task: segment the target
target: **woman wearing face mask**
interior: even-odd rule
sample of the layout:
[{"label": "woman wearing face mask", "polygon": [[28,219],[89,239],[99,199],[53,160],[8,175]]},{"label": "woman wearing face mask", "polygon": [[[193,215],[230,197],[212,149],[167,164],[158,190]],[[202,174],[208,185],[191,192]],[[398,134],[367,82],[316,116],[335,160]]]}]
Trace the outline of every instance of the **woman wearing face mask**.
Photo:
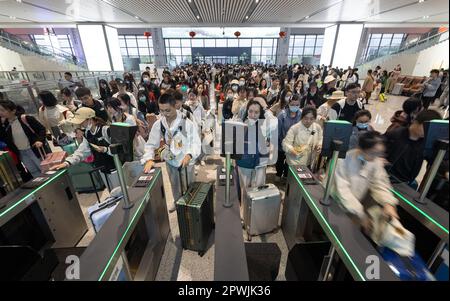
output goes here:
[{"label": "woman wearing face mask", "polygon": [[373,200],[381,206],[384,214],[387,216],[399,219],[396,208],[397,200],[391,192],[392,188],[382,159],[385,152],[385,148],[382,136],[377,132],[373,131],[363,133],[359,138],[357,149],[350,150],[347,154],[345,159],[339,159],[337,163],[334,180],[332,187],[332,194],[348,212],[356,216],[366,231],[370,228],[370,222],[362,202],[369,193]]},{"label": "woman wearing face mask", "polygon": [[101,168],[102,173],[111,173],[115,168],[113,158],[110,154],[109,149],[111,142],[111,138],[110,129],[103,120],[95,116],[95,111],[89,108],[83,107],[76,111],[73,118],[67,121],[83,129],[85,129],[84,138],[82,142],[74,153],[66,159],[64,163],[55,166],[50,170],[57,170],[77,164],[81,162],[93,154],[94,158],[93,164],[97,168]]},{"label": "woman wearing face mask", "polygon": [[352,149],[357,147],[360,135],[368,131],[374,131],[373,127],[370,125],[371,117],[371,113],[367,110],[359,110],[355,115],[353,123],[353,129],[349,144],[349,149]]},{"label": "woman wearing face mask", "polygon": [[150,100],[157,101],[161,95],[160,90],[158,86],[154,81],[155,80],[151,80],[150,73],[146,72],[143,72],[141,76],[141,81],[139,86],[144,88],[147,90],[149,97]]},{"label": "woman wearing face mask", "polygon": [[[248,102],[246,115],[242,121],[248,126],[244,136],[244,153],[240,159],[235,161],[238,168],[241,190],[241,201],[244,198],[247,187],[258,187],[265,184],[266,178],[266,166],[276,162],[270,162],[272,157],[270,143],[278,143],[271,140],[277,137],[278,125],[278,121],[267,109],[267,105],[264,99],[260,97],[257,97]],[[250,146],[256,146],[254,150],[249,149]]]},{"label": "woman wearing face mask", "polygon": [[198,99],[198,96],[196,91],[191,91],[188,96],[188,98],[187,105],[190,107],[194,121],[198,128],[198,132],[201,138],[201,130],[206,116],[206,112],[201,104]]},{"label": "woman wearing face mask", "polygon": [[110,89],[106,80],[102,79],[100,79],[99,82],[100,99],[105,103],[112,97],[111,89]]},{"label": "woman wearing face mask", "polygon": [[322,129],[315,121],[317,117],[317,112],[315,108],[309,107],[305,107],[302,112],[301,121],[290,128],[285,137],[282,143],[283,150],[285,151],[288,165],[293,166],[301,165],[306,166],[313,166],[315,162],[316,156],[320,153],[322,141]]},{"label": "woman wearing face mask", "polygon": [[230,87],[228,88],[227,88],[225,93],[224,95],[224,99],[222,107],[222,116],[223,120],[230,119],[233,117],[232,108],[232,107],[234,100],[234,92],[232,88]]},{"label": "woman wearing face mask", "polygon": [[301,104],[301,108],[302,108],[306,106],[312,106],[316,108],[319,108],[324,102],[323,98],[321,96],[318,92],[317,84],[315,83],[311,83],[310,87],[308,88],[308,92],[307,92],[302,99]]},{"label": "woman wearing face mask", "polygon": [[157,101],[153,100],[150,100],[148,93],[145,89],[146,88],[140,88],[138,92],[137,98],[138,102],[138,110],[144,114],[144,116],[147,116],[147,114],[153,114],[157,115],[159,114],[159,110],[158,106]]},{"label": "woman wearing face mask", "polygon": [[135,126],[136,124],[135,118],[131,115],[127,113],[124,112],[122,108],[122,104],[120,100],[116,98],[111,98],[107,105],[106,106],[107,110],[112,122],[115,123],[115,122],[126,123],[130,125],[131,126]]},{"label": "woman wearing face mask", "polygon": [[121,107],[123,111],[124,112],[132,116],[136,119],[139,120],[145,124],[146,124],[146,121],[145,116],[142,112],[138,111],[136,107],[131,103],[131,100],[128,94],[119,94],[118,97],[121,103]]},{"label": "woman wearing face mask", "polygon": [[290,86],[286,86],[288,87],[280,93],[278,101],[270,108],[271,113],[272,111],[273,116],[278,117],[279,114],[284,110],[286,106],[289,102],[293,95],[292,91],[290,88]]},{"label": "woman wearing face mask", "polygon": [[321,105],[317,110],[317,120],[319,124],[323,127],[325,122],[329,120],[330,120],[329,114],[332,109],[333,106],[340,100],[345,98],[344,92],[340,91],[334,91],[332,95],[328,97],[326,102]]},{"label": "woman wearing face mask", "polygon": [[283,150],[282,146],[282,142],[286,136],[287,133],[291,127],[299,122],[301,118],[302,113],[300,107],[300,98],[298,94],[294,94],[290,100],[287,107],[279,114],[278,119],[278,138],[279,142],[278,149],[278,158],[276,166],[276,171],[277,181],[281,181],[282,177],[287,178],[288,166],[286,162],[286,156]]}]

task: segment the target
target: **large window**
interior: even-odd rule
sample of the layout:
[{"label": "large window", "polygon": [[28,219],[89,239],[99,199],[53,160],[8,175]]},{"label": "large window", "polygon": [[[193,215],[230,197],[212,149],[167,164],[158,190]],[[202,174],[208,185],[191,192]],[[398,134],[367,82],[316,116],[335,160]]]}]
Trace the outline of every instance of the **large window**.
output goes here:
[{"label": "large window", "polygon": [[405,37],[405,34],[399,34],[386,33],[382,34],[371,34],[364,52],[363,56],[365,59],[369,59],[372,57],[376,57],[386,55],[394,52],[399,50]]},{"label": "large window", "polygon": [[152,39],[144,36],[132,35],[119,35],[119,43],[121,51],[122,57],[135,58],[140,58],[142,63],[149,63],[154,61],[154,54],[153,43]]},{"label": "large window", "polygon": [[74,51],[72,43],[69,35],[56,35],[57,40],[56,41],[51,39],[50,36],[46,35],[33,35],[32,38],[37,45],[39,46],[43,46],[49,49],[53,49],[57,52],[60,50],[67,54],[71,54],[74,55]]},{"label": "large window", "polygon": [[288,59],[289,64],[303,63],[304,58],[313,58],[313,60],[308,60],[309,63],[319,61],[322,51],[323,39],[323,35],[291,35],[290,40],[289,48]]},{"label": "large window", "polygon": [[251,62],[275,63],[278,38],[240,38],[242,39],[233,38],[166,38],[165,43],[167,63],[173,65],[178,65],[184,63],[192,63],[192,56],[196,54],[192,54],[192,47],[212,47],[210,48],[219,47],[252,47]]}]

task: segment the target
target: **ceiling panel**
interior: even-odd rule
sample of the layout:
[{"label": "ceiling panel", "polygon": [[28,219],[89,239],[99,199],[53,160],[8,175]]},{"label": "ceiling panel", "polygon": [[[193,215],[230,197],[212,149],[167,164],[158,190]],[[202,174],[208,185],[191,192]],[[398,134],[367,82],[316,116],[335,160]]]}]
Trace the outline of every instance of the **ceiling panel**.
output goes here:
[{"label": "ceiling panel", "polygon": [[252,4],[253,0],[193,0],[197,7],[204,23],[240,23],[245,17],[246,13]]},{"label": "ceiling panel", "polygon": [[[423,3],[419,4],[417,0],[260,0],[256,7],[247,20],[243,22],[249,10],[256,0],[192,0],[199,12],[202,22],[198,22],[187,0],[22,0],[21,4],[15,0],[0,0],[1,23],[19,23],[27,20],[42,23],[63,23],[67,24],[87,21],[111,23],[119,25],[123,23],[142,28],[142,22],[159,26],[166,24],[173,26],[207,25],[220,26],[239,26],[264,24],[265,25],[276,24],[276,26],[294,24],[312,25],[342,21],[356,21],[373,23],[382,22],[388,23],[411,22],[431,22],[448,23],[448,2],[444,0],[427,0]],[[16,16],[17,20],[9,19],[10,15]],[[431,16],[427,19],[420,19],[425,15]]]},{"label": "ceiling panel", "polygon": [[0,15],[0,23],[8,23],[25,22],[31,22],[29,21],[19,19],[15,19],[15,20],[10,18],[9,16]]},{"label": "ceiling panel", "polygon": [[249,23],[265,23],[269,22],[278,23],[293,23],[324,8],[343,1],[341,0],[319,0],[315,1],[307,0],[287,0],[283,1],[261,0],[253,13],[248,20]]},{"label": "ceiling panel", "polygon": [[[416,20],[421,18],[426,15],[433,16],[442,13],[448,13],[449,9],[447,1],[437,0],[429,0],[423,3],[402,8],[403,9],[394,10],[389,12],[383,13],[372,18],[368,18],[363,21],[378,22],[413,22],[410,20]],[[448,17],[446,18],[443,17],[439,22],[444,22],[448,23]]]},{"label": "ceiling panel", "polygon": [[314,15],[310,17],[308,21],[313,22],[323,22],[352,21],[359,21],[373,15],[377,15],[381,12],[386,11],[407,5],[417,4],[417,0],[398,0],[394,1],[390,0],[346,0],[328,9]]},{"label": "ceiling panel", "polygon": [[151,23],[197,23],[197,20],[190,8],[187,0],[107,0],[111,3],[118,7],[126,10],[134,15],[138,16],[144,20]]}]

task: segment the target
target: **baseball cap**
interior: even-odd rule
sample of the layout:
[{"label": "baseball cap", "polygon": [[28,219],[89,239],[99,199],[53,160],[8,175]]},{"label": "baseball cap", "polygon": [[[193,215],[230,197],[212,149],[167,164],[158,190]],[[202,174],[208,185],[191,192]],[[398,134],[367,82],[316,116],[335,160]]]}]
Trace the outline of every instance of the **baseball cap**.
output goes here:
[{"label": "baseball cap", "polygon": [[68,119],[68,122],[78,125],[82,123],[86,120],[90,118],[92,118],[96,116],[95,111],[89,108],[83,107],[79,109],[74,113],[74,117]]}]

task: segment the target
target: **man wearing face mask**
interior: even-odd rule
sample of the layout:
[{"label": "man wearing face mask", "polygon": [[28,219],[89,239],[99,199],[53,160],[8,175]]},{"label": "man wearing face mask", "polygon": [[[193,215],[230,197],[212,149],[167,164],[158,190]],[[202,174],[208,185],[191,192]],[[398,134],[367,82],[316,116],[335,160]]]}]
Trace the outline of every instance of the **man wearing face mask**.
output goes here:
[{"label": "man wearing face mask", "polygon": [[286,178],[288,170],[286,160],[286,156],[284,150],[283,152],[282,143],[287,133],[291,127],[299,122],[301,118],[300,101],[299,95],[293,95],[291,99],[289,100],[288,107],[281,112],[278,116],[278,136],[279,140],[278,149],[278,158],[276,166],[276,171],[277,181],[281,181],[282,177]]},{"label": "man wearing face mask", "polygon": [[357,147],[359,138],[363,133],[370,131],[374,131],[373,127],[370,124],[370,122],[372,117],[371,113],[367,110],[359,110],[355,115],[355,117],[353,123],[353,129],[349,144],[349,149],[352,149]]},{"label": "man wearing face mask", "polygon": [[332,188],[332,194],[348,212],[356,217],[367,233],[371,224],[362,202],[369,192],[374,201],[383,207],[383,211],[385,215],[399,219],[396,208],[397,200],[391,192],[392,188],[382,160],[385,149],[382,137],[378,132],[366,132],[360,136],[357,148],[349,151],[344,159],[339,159],[337,163],[334,180]]}]

